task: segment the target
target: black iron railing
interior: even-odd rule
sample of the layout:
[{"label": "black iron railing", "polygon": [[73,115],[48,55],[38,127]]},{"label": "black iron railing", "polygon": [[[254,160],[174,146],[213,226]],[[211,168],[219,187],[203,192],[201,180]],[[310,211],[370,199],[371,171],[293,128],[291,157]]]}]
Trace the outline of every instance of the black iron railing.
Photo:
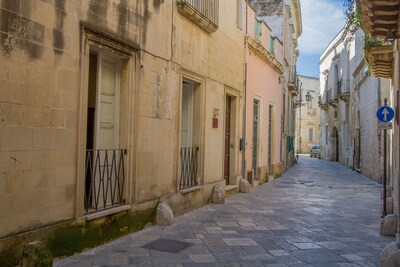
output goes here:
[{"label": "black iron railing", "polygon": [[324,93],[323,94],[319,96],[319,104],[322,105],[328,104],[328,91],[324,91]]},{"label": "black iron railing", "polygon": [[197,147],[182,147],[181,150],[181,172],[180,187],[179,185],[180,190],[181,190],[197,186],[198,184],[197,176],[198,162],[198,154],[199,148]]},{"label": "black iron railing", "polygon": [[350,79],[345,79],[347,80],[343,80],[341,83],[340,91],[340,95],[347,94],[351,93],[350,92]]},{"label": "black iron railing", "polygon": [[340,80],[341,81],[337,81],[337,84],[335,89],[336,95],[336,99],[340,94],[341,87],[342,85],[342,81]]},{"label": "black iron railing", "polygon": [[86,214],[99,211],[122,205],[126,202],[123,196],[125,179],[124,158],[128,150],[124,149],[100,149],[96,150],[90,149],[86,151],[86,164],[85,171],[86,169],[85,192],[85,212]]}]

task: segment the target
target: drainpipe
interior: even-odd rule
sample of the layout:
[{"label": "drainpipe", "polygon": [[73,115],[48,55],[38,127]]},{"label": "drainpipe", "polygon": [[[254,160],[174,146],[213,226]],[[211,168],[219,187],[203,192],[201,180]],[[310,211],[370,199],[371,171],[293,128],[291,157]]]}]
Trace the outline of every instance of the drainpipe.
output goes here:
[{"label": "drainpipe", "polygon": [[245,11],[246,12],[245,19],[245,41],[244,39],[245,47],[245,54],[244,75],[244,83],[243,87],[244,93],[244,99],[243,118],[243,140],[241,145],[242,147],[242,178],[245,179],[246,163],[246,116],[247,96],[247,66],[247,61],[248,47],[247,43],[248,29],[248,1],[246,0],[245,2],[246,6]]}]

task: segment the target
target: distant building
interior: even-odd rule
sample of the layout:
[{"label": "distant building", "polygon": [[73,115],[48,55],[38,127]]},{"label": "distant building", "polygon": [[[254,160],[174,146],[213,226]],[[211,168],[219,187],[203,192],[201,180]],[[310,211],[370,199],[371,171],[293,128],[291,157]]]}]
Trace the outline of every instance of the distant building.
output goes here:
[{"label": "distant building", "polygon": [[[295,129],[296,137],[296,154],[309,154],[312,145],[320,145],[320,109],[318,105],[320,89],[319,79],[300,75],[298,75],[300,92],[295,103],[296,111],[296,131]],[[307,101],[307,97],[310,97],[310,101]]]}]

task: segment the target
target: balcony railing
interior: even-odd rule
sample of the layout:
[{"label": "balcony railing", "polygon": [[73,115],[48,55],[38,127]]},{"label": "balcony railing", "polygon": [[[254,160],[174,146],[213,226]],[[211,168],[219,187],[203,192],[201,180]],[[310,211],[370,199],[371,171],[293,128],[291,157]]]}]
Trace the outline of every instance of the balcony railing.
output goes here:
[{"label": "balcony railing", "polygon": [[177,0],[178,9],[180,13],[187,17],[190,20],[209,33],[215,32],[218,28],[219,20],[219,0]]},{"label": "balcony railing", "polygon": [[350,79],[345,79],[347,80],[342,80],[341,85],[339,92],[339,97],[342,101],[347,102],[350,100]]},{"label": "balcony railing", "polygon": [[347,80],[342,80],[341,84],[340,91],[339,95],[348,94],[350,93],[350,79],[345,79]]},{"label": "balcony railing", "polygon": [[321,109],[326,110],[328,107],[328,92],[326,91],[324,91],[323,95],[319,96],[319,101],[318,103]]},{"label": "balcony railing", "polygon": [[338,96],[337,89],[335,88],[331,88],[327,91],[327,95],[328,103],[332,106],[336,107],[338,100]]},{"label": "balcony railing", "polygon": [[182,147],[181,150],[181,172],[180,187],[179,185],[180,190],[183,190],[189,188],[194,187],[198,185],[197,173],[198,165],[198,154],[199,148],[197,147]]},{"label": "balcony railing", "polygon": [[126,149],[103,149],[95,150],[91,149],[86,151],[86,166],[85,170],[86,175],[85,184],[85,213],[87,214],[107,209],[125,204],[124,193],[125,176],[124,157],[127,151]]}]

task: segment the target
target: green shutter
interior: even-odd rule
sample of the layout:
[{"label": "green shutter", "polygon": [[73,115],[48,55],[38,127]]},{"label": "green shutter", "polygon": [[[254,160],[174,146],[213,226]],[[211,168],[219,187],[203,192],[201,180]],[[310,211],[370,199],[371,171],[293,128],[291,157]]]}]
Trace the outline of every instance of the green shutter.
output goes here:
[{"label": "green shutter", "polygon": [[274,55],[274,40],[275,38],[271,36],[270,39],[270,53]]},{"label": "green shutter", "polygon": [[255,40],[260,41],[261,39],[261,23],[256,17],[255,19]]}]

